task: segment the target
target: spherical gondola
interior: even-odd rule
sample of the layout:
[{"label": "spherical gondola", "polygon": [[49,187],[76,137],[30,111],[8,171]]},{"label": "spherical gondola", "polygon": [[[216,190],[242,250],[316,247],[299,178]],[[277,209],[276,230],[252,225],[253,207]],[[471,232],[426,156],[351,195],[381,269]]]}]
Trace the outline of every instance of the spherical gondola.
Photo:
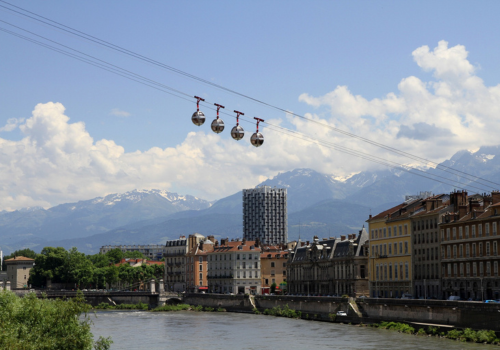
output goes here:
[{"label": "spherical gondola", "polygon": [[217,133],[217,134],[222,132],[223,131],[225,126],[223,120],[219,118],[218,118],[212,121],[211,128],[213,132]]},{"label": "spherical gondola", "polygon": [[193,113],[192,117],[192,121],[195,125],[199,126],[203,125],[205,121],[205,117],[204,113],[200,111],[197,111]]},{"label": "spherical gondola", "polygon": [[231,131],[231,137],[235,140],[239,141],[240,140],[244,137],[244,131],[242,127],[238,125],[236,126],[234,126]]},{"label": "spherical gondola", "polygon": [[252,145],[256,147],[260,147],[264,142],[264,138],[263,135],[259,132],[255,132],[251,137],[250,141]]},{"label": "spherical gondola", "polygon": [[256,147],[260,147],[264,142],[264,138],[262,134],[259,131],[259,124],[260,122],[264,122],[264,120],[259,118],[254,117],[254,118],[257,122],[256,123],[256,132],[251,136],[250,141],[252,145]]},{"label": "spherical gondola", "polygon": [[192,118],[191,118],[193,123],[198,126],[199,126],[203,125],[205,121],[205,117],[204,113],[199,110],[199,102],[202,101],[206,101],[203,98],[196,96],[193,97],[197,99],[197,111],[193,113]]}]

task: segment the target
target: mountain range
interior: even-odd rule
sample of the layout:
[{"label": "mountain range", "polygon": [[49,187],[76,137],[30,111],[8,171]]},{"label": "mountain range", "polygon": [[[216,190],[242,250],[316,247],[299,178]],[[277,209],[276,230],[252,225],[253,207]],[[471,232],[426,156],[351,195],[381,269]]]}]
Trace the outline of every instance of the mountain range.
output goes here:
[{"label": "mountain range", "polygon": [[[38,208],[26,208],[12,212],[0,211],[0,245],[5,253],[27,247],[38,251],[47,246],[77,247],[81,252],[96,253],[102,245],[114,244],[164,244],[165,240],[197,232],[206,235],[234,238],[242,236],[242,194],[239,192],[219,200],[214,203],[188,195],[184,196],[160,190],[135,190],[121,194],[113,194],[89,200],[59,205],[48,209]],[[405,195],[417,194],[421,191],[430,191],[434,193],[447,193],[460,186],[470,187],[471,192],[486,192],[500,187],[496,182],[500,177],[500,146],[481,147],[477,152],[460,151],[438,166],[415,170],[389,169],[362,172],[346,178],[340,178],[330,174],[322,174],[310,169],[297,169],[279,174],[258,185],[287,188],[289,239],[335,236],[353,232],[361,227],[370,214],[375,214],[405,200]],[[479,176],[481,180],[468,175]]]}]

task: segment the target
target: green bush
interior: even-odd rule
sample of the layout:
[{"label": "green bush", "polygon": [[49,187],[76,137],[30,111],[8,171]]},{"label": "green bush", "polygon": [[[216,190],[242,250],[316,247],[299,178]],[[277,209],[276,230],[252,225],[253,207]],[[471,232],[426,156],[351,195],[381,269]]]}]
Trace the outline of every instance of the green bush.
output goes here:
[{"label": "green bush", "polygon": [[199,312],[203,311],[203,306],[199,305],[195,307],[193,307],[194,311],[198,311]]},{"label": "green bush", "polygon": [[301,318],[301,312],[289,308],[288,305],[286,305],[282,308],[278,306],[271,309],[265,309],[263,312],[264,315],[269,315],[279,317],[297,318]]},{"label": "green bush", "polygon": [[179,304],[175,305],[166,305],[158,307],[152,310],[153,311],[155,312],[164,311],[168,312],[173,311],[179,311],[192,310],[190,309],[194,308],[187,304]]},{"label": "green bush", "polygon": [[205,306],[204,311],[209,312],[213,312],[214,310],[214,308],[210,307],[206,307]]},{"label": "green bush", "polygon": [[258,315],[262,313],[256,308],[252,308],[254,309],[251,311],[255,312],[253,313]]},{"label": "green bush", "polygon": [[216,311],[219,312],[226,312],[226,309],[219,307],[219,309],[218,307]]},{"label": "green bush", "polygon": [[336,314],[335,313],[331,313],[328,315],[331,322],[335,322],[336,318]]},{"label": "green bush", "polygon": [[78,293],[76,298],[61,300],[38,299],[35,293],[29,293],[24,298],[17,297],[12,291],[0,291],[0,349],[9,349],[36,350],[41,349],[52,350],[65,350],[76,349],[89,350],[93,349],[100,350],[107,350],[112,342],[110,338],[100,338],[94,342],[90,328],[92,323],[88,314],[91,306],[86,304],[82,292]]},{"label": "green bush", "polygon": [[459,339],[463,336],[463,332],[459,330],[455,329],[448,331],[446,335],[446,338],[453,339]]},{"label": "green bush", "polygon": [[422,336],[427,335],[427,332],[422,328],[420,328],[416,334]]},{"label": "green bush", "polygon": [[496,341],[497,341],[497,339],[494,331],[490,330],[479,330],[481,331],[477,331],[477,334],[480,342],[492,343]]}]

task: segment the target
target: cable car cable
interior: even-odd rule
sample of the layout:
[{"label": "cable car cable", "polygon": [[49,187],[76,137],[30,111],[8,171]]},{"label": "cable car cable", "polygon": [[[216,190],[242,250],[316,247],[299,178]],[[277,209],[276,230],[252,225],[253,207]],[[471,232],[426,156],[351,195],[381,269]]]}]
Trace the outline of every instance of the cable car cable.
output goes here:
[{"label": "cable car cable", "polygon": [[[44,19],[45,21],[7,7],[0,4],[0,6],[8,10],[51,26],[77,36],[120,52],[159,66],[179,74],[215,87],[240,96],[261,104],[284,112],[308,121],[331,129],[346,136],[358,139],[364,142],[420,162],[426,165],[432,164],[440,170],[448,172],[455,175],[459,173],[478,179],[473,181],[481,180],[496,185],[500,186],[500,184],[447,166],[434,162],[430,160],[369,139],[318,121],[314,120],[279,107],[233,90],[165,64],[106,41],[55,21],[15,5],[3,0],[0,1],[10,6]],[[57,25],[46,22],[49,21]],[[495,188],[493,186],[488,187]]]},{"label": "cable car cable", "polygon": [[[190,95],[129,71],[122,68],[76,50],[56,42],[55,43],[68,48],[74,51],[102,62],[94,62],[90,60],[65,51],[22,35],[0,27],[0,30],[17,37],[28,41],[89,64],[116,74],[126,78],[132,80],[190,102],[192,101],[137,79],[142,79],[168,89],[173,90],[185,96],[190,96]],[[415,173],[410,170],[418,171],[424,173],[423,171],[375,156],[351,149],[322,140],[315,139],[302,133],[276,125],[271,124],[266,122],[264,123],[276,129],[280,129],[282,132],[286,131],[289,135],[313,142],[332,149],[386,166],[397,169],[403,170],[412,174],[452,186],[456,186],[452,184],[432,178],[428,176]],[[485,190],[469,184],[465,184],[455,180],[445,178],[431,173],[431,176],[442,178],[446,180],[465,185],[485,191]],[[231,116],[229,113],[221,112],[224,114]],[[37,36],[43,38],[45,37],[32,33]],[[106,66],[103,63],[107,64],[113,68]],[[216,110],[207,106],[208,109]],[[245,118],[241,118],[249,123]],[[463,189],[466,187],[458,186]],[[1,22],[8,23],[0,20]],[[52,42],[54,41],[47,39]]]}]

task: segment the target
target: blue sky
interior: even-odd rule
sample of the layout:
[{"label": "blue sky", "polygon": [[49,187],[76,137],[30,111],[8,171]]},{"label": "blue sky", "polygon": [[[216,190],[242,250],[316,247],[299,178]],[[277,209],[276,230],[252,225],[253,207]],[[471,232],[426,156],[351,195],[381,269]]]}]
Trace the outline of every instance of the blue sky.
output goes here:
[{"label": "blue sky", "polygon": [[[286,109],[437,161],[445,159],[460,149],[475,149],[484,144],[494,144],[498,125],[489,123],[495,118],[498,93],[494,88],[500,83],[499,3],[495,1],[418,1],[314,1],[310,2],[288,1],[194,1],[190,2],[98,1],[12,1],[15,5],[213,82]],[[217,136],[208,130],[215,112],[207,110],[207,122],[200,128],[189,122],[195,103],[179,99],[0,32],[0,144],[4,177],[0,210],[33,205],[45,206],[139,188],[159,188],[216,199],[257,183],[280,172],[303,166],[340,176],[374,168],[373,163],[347,158],[335,151],[283,137],[268,130],[265,145],[257,150],[249,146],[246,138],[238,143],[231,140],[227,131]],[[358,143],[245,99],[144,63],[53,29],[0,8],[0,19],[47,37],[185,92],[242,111],[251,118],[256,116],[317,137],[321,137],[404,163],[408,161]],[[248,137],[255,127],[251,124],[242,123]],[[466,135],[479,135],[488,134],[472,143]],[[223,115],[228,129],[235,120]],[[0,21],[0,27],[19,31]],[[36,118],[31,112],[41,103]]]}]

